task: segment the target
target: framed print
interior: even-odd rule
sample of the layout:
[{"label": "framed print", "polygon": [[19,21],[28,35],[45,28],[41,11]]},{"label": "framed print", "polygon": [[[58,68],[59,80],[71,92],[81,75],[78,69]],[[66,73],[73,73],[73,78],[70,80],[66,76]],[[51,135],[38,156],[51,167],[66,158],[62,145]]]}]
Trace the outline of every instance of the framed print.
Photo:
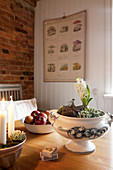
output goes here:
[{"label": "framed print", "polygon": [[78,76],[84,79],[85,77],[85,53],[86,49],[85,45],[86,39],[86,11],[83,11],[72,15],[61,18],[48,20],[44,21],[44,81],[53,82],[73,82]]}]

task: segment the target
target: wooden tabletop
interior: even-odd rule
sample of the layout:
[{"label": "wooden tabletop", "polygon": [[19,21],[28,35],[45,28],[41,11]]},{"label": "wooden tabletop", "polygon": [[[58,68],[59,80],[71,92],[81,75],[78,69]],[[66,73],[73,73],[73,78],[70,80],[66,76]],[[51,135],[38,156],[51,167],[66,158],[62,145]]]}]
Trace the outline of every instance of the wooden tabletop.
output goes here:
[{"label": "wooden tabletop", "polygon": [[[64,147],[64,144],[70,139],[67,139],[61,136],[56,132],[51,132],[53,133],[43,135],[35,134],[28,132],[25,128],[24,124],[19,121],[16,121],[16,129],[19,129],[25,131],[27,135],[27,141],[24,143],[22,152],[20,156],[17,160],[13,167],[9,168],[8,170],[59,170],[112,170],[113,168],[113,124],[112,126],[107,134],[101,138],[94,140],[93,142],[96,146],[96,150],[92,153],[85,155],[76,154],[69,151]],[[43,162],[40,158],[40,153],[45,146],[47,146],[48,145],[52,145],[57,146],[58,156],[58,160]]]}]

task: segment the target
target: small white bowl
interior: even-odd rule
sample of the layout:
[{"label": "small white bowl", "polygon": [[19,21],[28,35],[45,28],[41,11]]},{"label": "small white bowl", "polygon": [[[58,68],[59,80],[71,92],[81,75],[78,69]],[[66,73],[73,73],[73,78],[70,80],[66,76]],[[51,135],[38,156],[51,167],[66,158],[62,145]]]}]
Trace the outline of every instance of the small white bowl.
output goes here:
[{"label": "small white bowl", "polygon": [[35,125],[24,123],[24,119],[26,118],[22,118],[21,120],[22,124],[23,122],[25,126],[28,131],[34,133],[41,134],[45,134],[50,133],[54,131],[54,129],[51,124],[43,125]]}]

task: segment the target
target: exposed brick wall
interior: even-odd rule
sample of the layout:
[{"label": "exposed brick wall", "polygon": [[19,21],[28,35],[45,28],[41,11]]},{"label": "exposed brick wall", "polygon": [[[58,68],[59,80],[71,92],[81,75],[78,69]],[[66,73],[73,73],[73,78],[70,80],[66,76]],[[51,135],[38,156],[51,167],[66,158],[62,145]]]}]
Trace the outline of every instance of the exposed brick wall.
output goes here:
[{"label": "exposed brick wall", "polygon": [[0,0],[0,84],[22,84],[23,96],[24,99],[28,99],[34,97],[34,21],[35,1],[33,0]]}]

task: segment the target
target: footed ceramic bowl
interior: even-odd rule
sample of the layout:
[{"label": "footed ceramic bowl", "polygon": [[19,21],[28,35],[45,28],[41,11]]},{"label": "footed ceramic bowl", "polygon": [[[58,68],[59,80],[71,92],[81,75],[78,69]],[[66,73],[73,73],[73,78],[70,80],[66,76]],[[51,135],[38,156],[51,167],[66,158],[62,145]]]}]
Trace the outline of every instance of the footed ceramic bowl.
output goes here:
[{"label": "footed ceramic bowl", "polygon": [[[65,145],[65,146],[68,150],[76,153],[87,154],[92,152],[95,150],[95,146],[91,141],[103,136],[104,135],[107,133],[111,125],[111,123],[113,120],[111,115],[107,114],[104,115],[99,117],[91,118],[79,118],[64,116],[57,113],[57,110],[51,110],[50,119],[50,121],[56,131],[57,132],[61,135],[65,137],[71,139]],[[56,116],[53,115],[55,114]]]},{"label": "footed ceramic bowl", "polygon": [[14,146],[2,149],[0,149],[0,168],[6,169],[10,167],[15,163],[17,159],[20,155],[22,150],[23,144],[26,140],[26,138],[24,141]]},{"label": "footed ceramic bowl", "polygon": [[53,132],[54,130],[53,126],[51,124],[43,125],[37,125],[24,123],[24,119],[26,118],[22,118],[21,120],[22,124],[23,122],[25,126],[28,131],[32,133],[43,134],[45,134]]}]

